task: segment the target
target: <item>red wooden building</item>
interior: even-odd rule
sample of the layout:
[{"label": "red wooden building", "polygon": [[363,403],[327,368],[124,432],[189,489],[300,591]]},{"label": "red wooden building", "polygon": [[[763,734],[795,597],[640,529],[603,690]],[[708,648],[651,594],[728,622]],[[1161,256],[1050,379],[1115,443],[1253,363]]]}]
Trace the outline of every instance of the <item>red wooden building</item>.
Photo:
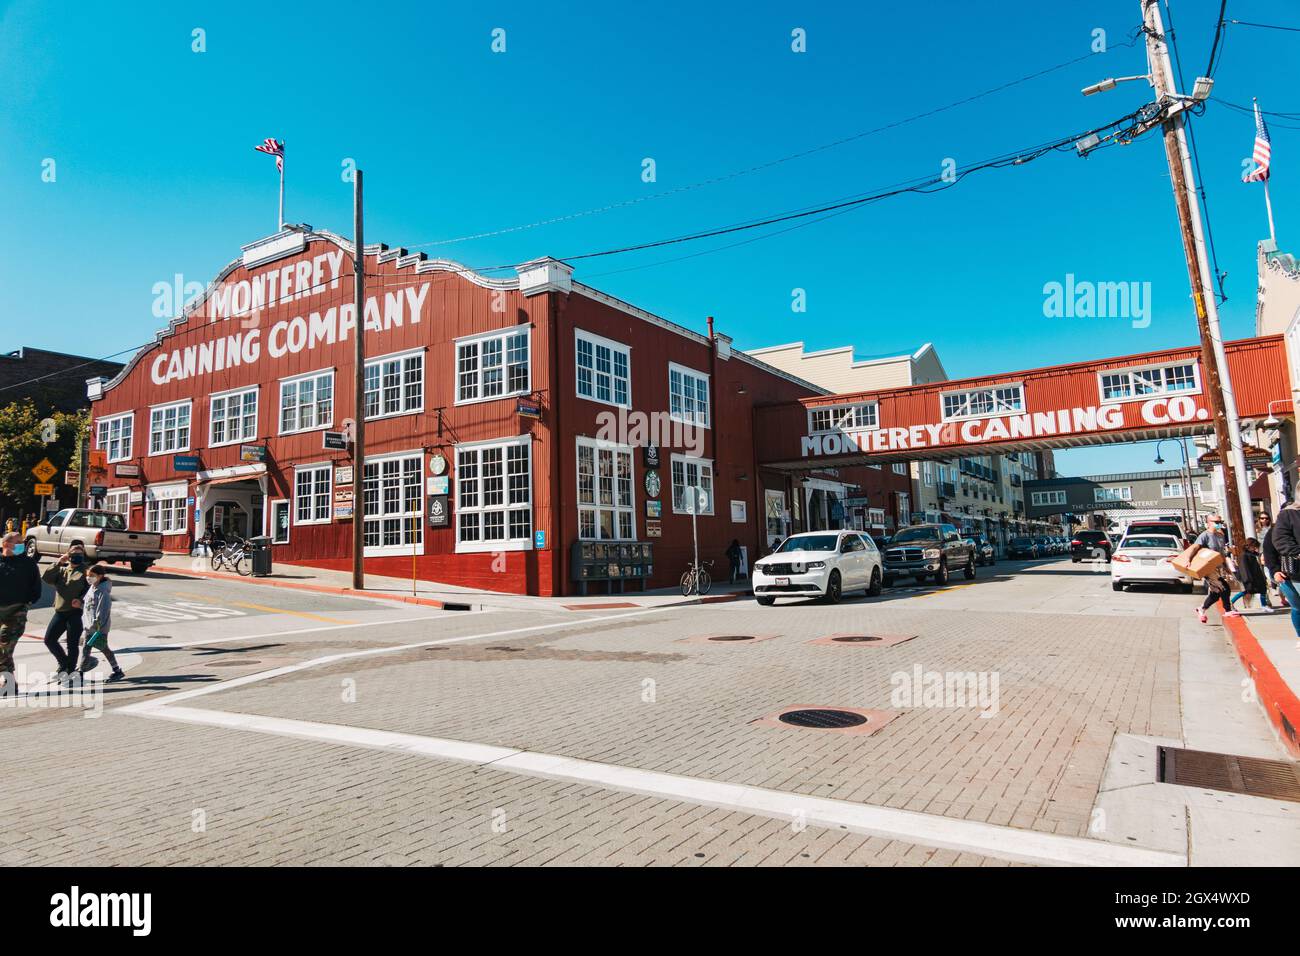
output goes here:
[{"label": "red wooden building", "polygon": [[762,468],[754,452],[755,407],[822,395],[824,391],[733,350],[726,335],[691,331],[572,280],[570,267],[549,258],[526,263],[510,278],[488,278],[451,263],[374,245],[366,248],[366,460],[362,469],[335,433],[346,432],[354,407],[352,246],[330,233],[286,231],[245,247],[244,253],[113,379],[89,382],[102,503],[129,513],[132,526],[163,532],[166,550],[188,553],[207,529],[273,537],[275,561],[350,568],[351,521],[363,497],[367,571],[503,591],[547,595],[577,592],[581,565],[600,591],[612,569],[622,578],[652,565],[648,586],[675,584],[692,553],[691,496],[702,497],[697,522],[701,558],[716,560],[715,576],[726,572],[725,548],[737,538],[753,559],[773,536],[802,528],[860,521],[873,509],[889,510],[910,481],[889,468],[862,466],[794,474]]}]

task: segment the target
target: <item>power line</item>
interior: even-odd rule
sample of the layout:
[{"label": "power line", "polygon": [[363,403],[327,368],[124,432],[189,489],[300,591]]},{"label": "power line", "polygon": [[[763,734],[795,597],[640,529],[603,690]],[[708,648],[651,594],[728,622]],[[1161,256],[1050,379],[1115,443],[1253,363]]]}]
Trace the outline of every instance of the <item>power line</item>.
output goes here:
[{"label": "power line", "polygon": [[1271,29],[1275,30],[1300,33],[1300,27],[1272,24],[1268,24],[1244,21],[1234,19],[1227,21],[1229,24],[1256,28]]},{"label": "power line", "polygon": [[[1224,18],[1227,0],[1222,0],[1216,24],[1215,32],[1207,66],[1204,76],[1212,78],[1216,63],[1216,54],[1221,57],[1220,45],[1224,32],[1223,28],[1225,24]],[[1165,0],[1166,11],[1170,18],[1170,34],[1173,35],[1172,15],[1169,2]],[[1181,76],[1179,82],[1182,87]],[[1181,74],[1181,65],[1179,69]]]}]

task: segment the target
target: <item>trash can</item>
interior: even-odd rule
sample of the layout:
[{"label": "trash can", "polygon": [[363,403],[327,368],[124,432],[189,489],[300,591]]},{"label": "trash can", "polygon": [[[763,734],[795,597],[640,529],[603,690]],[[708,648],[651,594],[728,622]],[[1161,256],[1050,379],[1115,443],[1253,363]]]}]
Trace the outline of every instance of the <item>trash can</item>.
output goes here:
[{"label": "trash can", "polygon": [[248,539],[248,544],[251,560],[252,576],[268,576],[272,570],[272,553],[270,536],[259,536]]}]

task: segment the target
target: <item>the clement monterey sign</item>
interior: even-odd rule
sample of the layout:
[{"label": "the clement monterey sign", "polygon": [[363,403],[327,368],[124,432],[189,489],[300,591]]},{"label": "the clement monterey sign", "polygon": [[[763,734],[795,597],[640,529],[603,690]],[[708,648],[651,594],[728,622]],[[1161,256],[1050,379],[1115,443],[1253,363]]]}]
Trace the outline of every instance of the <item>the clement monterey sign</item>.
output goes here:
[{"label": "the clement monterey sign", "polygon": [[[835,431],[802,436],[801,451],[802,456],[849,454],[860,452],[887,452],[956,445],[965,445],[1076,434],[1084,432],[1111,431],[1129,427],[1122,404],[1108,404],[956,421],[848,432]],[[1139,414],[1143,425],[1156,426],[1208,420],[1209,414],[1190,394],[1171,398],[1151,399],[1141,403]]]}]

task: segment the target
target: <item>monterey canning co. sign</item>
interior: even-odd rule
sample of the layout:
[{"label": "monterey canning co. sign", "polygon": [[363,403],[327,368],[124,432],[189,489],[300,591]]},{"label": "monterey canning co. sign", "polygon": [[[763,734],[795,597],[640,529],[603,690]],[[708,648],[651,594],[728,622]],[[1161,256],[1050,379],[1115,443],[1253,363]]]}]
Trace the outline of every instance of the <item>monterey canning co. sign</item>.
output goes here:
[{"label": "monterey canning co. sign", "polygon": [[[219,284],[209,292],[200,309],[192,313],[191,321],[205,315],[209,323],[235,322],[211,340],[160,352],[149,364],[152,383],[161,385],[244,365],[255,365],[266,355],[273,359],[347,341],[356,326],[356,307],[350,302],[309,310],[263,327],[263,314],[268,309],[320,296],[340,288],[344,251],[335,250],[270,268],[233,282]],[[364,307],[365,328],[380,332],[404,325],[421,323],[430,285],[426,282],[368,297]]]}]

